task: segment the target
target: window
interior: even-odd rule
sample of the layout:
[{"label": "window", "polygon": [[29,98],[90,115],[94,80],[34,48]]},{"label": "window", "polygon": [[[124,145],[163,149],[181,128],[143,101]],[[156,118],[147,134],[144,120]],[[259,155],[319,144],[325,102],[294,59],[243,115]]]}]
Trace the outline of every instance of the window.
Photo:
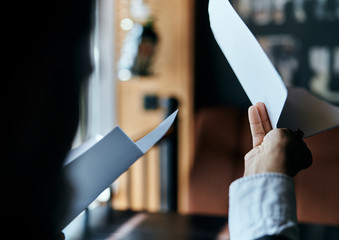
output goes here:
[{"label": "window", "polygon": [[114,62],[114,1],[106,0],[97,0],[95,8],[94,25],[90,51],[91,53],[93,67],[93,71],[87,83],[83,86],[81,100],[81,114],[78,132],[73,145],[75,147],[88,140],[107,134],[116,124],[116,104]]}]

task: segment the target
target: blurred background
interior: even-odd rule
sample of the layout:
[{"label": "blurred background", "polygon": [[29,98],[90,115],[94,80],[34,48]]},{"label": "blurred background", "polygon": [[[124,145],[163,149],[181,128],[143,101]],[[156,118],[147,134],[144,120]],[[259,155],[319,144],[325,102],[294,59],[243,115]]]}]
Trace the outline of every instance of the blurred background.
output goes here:
[{"label": "blurred background", "polygon": [[[118,124],[134,141],[144,136],[173,111],[179,107],[178,121],[164,139],[139,160],[113,184],[111,189],[99,198],[98,203],[110,201],[113,208],[121,210],[174,211],[181,213],[193,213],[219,215],[226,215],[228,206],[227,185],[242,174],[242,158],[251,148],[247,111],[250,103],[214,39],[209,26],[208,11],[208,0],[98,0],[96,5],[95,28],[93,32],[91,50],[94,69],[90,82],[83,88],[82,101],[82,117],[74,146],[99,135],[104,135]],[[286,85],[303,87],[319,97],[333,104],[339,105],[339,0],[235,0],[231,3],[254,34],[282,77]],[[314,166],[296,179],[299,220],[339,225],[338,205],[339,193],[330,187],[339,182],[339,153],[335,147],[339,139],[338,128],[307,140],[314,157]]]}]

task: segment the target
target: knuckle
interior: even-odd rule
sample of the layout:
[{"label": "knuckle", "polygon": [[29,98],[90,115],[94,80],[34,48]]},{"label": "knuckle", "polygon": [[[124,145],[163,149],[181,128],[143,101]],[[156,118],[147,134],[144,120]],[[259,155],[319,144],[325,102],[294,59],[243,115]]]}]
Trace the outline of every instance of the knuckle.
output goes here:
[{"label": "knuckle", "polygon": [[245,161],[249,161],[259,154],[260,154],[261,148],[260,146],[254,148],[246,154],[244,158]]},{"label": "knuckle", "polygon": [[285,142],[286,142],[290,139],[289,135],[290,137],[289,129],[283,128],[277,128],[279,129],[274,129],[274,133],[275,137],[278,141]]},{"label": "knuckle", "polygon": [[282,138],[287,137],[289,134],[289,129],[283,128],[279,128],[281,129],[277,129],[277,131],[278,135]]}]

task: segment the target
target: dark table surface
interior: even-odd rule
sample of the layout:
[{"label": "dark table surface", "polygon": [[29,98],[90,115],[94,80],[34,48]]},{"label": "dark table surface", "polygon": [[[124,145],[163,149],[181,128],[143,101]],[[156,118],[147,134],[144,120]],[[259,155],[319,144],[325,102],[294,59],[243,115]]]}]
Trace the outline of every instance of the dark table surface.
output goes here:
[{"label": "dark table surface", "polygon": [[[226,229],[227,221],[226,217],[195,215],[183,215],[175,213],[155,213],[124,211],[115,211],[106,206],[102,206],[91,210],[74,220],[64,231],[67,240],[94,240],[104,239],[113,240],[118,239],[127,240],[139,240],[143,239],[152,240],[167,240],[206,239],[213,239],[224,240],[228,239],[228,233]],[[299,226],[301,240],[339,240],[339,226],[329,226],[309,224],[301,224]]]}]

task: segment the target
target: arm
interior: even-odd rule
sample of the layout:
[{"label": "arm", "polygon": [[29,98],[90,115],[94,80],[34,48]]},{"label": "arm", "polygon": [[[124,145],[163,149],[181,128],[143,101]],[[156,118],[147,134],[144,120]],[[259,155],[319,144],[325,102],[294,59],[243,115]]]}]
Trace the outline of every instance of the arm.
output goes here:
[{"label": "arm", "polygon": [[294,185],[292,177],[296,175],[300,170],[308,167],[311,163],[311,154],[301,137],[299,133],[294,133],[287,129],[272,129],[264,104],[259,103],[249,108],[249,118],[253,144],[253,148],[245,157],[245,168],[244,177],[235,181],[231,184],[229,193],[230,197],[229,222],[230,234],[232,240],[274,239],[289,239],[294,240],[298,239]]}]

